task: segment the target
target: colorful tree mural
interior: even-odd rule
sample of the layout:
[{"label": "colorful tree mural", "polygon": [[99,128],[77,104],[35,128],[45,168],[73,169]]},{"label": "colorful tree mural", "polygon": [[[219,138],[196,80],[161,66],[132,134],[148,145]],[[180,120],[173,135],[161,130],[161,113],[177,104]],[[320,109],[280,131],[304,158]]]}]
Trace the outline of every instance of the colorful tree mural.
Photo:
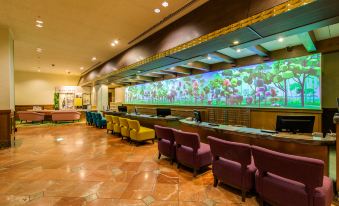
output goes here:
[{"label": "colorful tree mural", "polygon": [[321,73],[320,58],[320,54],[314,54],[312,55],[266,63],[250,66],[206,73],[197,75],[174,79],[132,86],[126,88],[125,99],[126,103],[140,104],[183,105],[197,105],[202,106],[207,105],[228,107],[266,107],[297,108],[320,109],[320,78]]}]

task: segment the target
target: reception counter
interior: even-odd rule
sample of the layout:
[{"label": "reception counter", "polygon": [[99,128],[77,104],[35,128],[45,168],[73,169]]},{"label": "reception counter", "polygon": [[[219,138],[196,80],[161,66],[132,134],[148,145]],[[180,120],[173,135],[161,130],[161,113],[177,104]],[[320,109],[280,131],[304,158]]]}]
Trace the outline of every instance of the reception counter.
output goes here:
[{"label": "reception counter", "polygon": [[320,159],[324,161],[325,165],[324,171],[328,176],[329,170],[329,157],[330,147],[335,147],[336,143],[336,138],[327,134],[326,138],[314,137],[309,134],[301,134],[281,133],[275,134],[263,132],[259,129],[226,125],[221,125],[213,126],[206,122],[199,123],[182,119],[180,122],[180,129],[184,131],[195,132],[199,133],[202,142],[207,143],[207,136],[212,136],[229,141],[238,142],[264,147],[276,151],[284,153],[308,157]]},{"label": "reception counter", "polygon": [[275,134],[264,132],[259,129],[246,127],[217,124],[210,124],[206,122],[199,123],[178,117],[168,116],[170,117],[158,117],[154,115],[149,115],[129,113],[111,112],[105,112],[103,114],[114,115],[131,119],[138,120],[142,126],[154,128],[154,125],[160,125],[183,130],[189,132],[194,132],[199,134],[202,142],[207,143],[207,136],[213,136],[218,138],[235,142],[247,143],[247,144],[260,146],[280,152],[290,154],[314,158],[319,159],[324,161],[325,165],[324,171],[327,176],[329,172],[329,155],[330,149],[335,147],[336,143],[336,138],[327,134],[326,138],[314,137],[310,134],[301,134],[281,133]]}]

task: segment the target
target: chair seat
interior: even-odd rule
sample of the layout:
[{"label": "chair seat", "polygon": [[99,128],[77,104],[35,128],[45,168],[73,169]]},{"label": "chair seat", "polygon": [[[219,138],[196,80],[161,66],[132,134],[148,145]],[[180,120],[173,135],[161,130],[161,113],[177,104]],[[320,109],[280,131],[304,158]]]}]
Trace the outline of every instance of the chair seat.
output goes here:
[{"label": "chair seat", "polygon": [[193,149],[189,147],[183,146],[177,148],[177,156],[181,155],[178,157],[179,161],[180,161],[188,166],[195,168],[199,168],[205,166],[210,165],[212,161],[212,155],[210,151],[210,147],[209,145],[204,143],[200,143],[200,147],[198,150],[196,155],[197,159],[195,160],[194,161],[194,156]]},{"label": "chair seat", "polygon": [[[268,200],[269,202],[274,203],[278,205],[301,206],[307,206],[308,202],[307,195],[304,184],[288,179],[269,173],[262,180],[262,186],[263,190],[261,196]],[[331,205],[333,193],[332,182],[328,177],[324,176],[323,181],[323,186],[316,188],[314,198],[314,205],[321,206],[327,206]],[[258,171],[256,174],[256,181],[258,178]]]},{"label": "chair seat", "polygon": [[[213,162],[213,174],[220,180],[225,183],[233,186],[239,189],[241,189],[242,182],[241,165],[241,164],[237,162],[228,160],[223,158],[219,157],[219,159]],[[253,188],[254,184],[254,176],[256,169],[256,168],[252,159],[251,164],[247,166],[247,168],[243,177],[244,177],[244,189],[248,191],[249,190]]]},{"label": "chair seat", "polygon": [[138,141],[148,140],[156,138],[155,137],[155,131],[152,129],[144,127],[140,127],[140,128],[137,135],[134,139]]}]

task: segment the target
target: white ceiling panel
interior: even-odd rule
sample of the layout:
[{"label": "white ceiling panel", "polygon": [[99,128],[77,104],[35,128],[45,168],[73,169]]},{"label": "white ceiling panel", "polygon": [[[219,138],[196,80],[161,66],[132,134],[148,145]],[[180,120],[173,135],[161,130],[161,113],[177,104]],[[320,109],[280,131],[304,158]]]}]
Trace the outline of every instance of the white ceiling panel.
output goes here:
[{"label": "white ceiling panel", "polygon": [[268,50],[268,51],[272,51],[281,49],[285,48],[289,46],[294,46],[302,44],[297,35],[295,35],[286,37],[282,36],[281,38],[283,38],[283,41],[281,42],[277,40],[272,41],[261,44],[261,46]]},{"label": "white ceiling panel", "polygon": [[255,53],[247,49],[241,49],[240,52],[237,52],[235,49],[231,48],[226,48],[224,49],[218,51],[218,52],[236,59],[245,57],[255,55]]}]

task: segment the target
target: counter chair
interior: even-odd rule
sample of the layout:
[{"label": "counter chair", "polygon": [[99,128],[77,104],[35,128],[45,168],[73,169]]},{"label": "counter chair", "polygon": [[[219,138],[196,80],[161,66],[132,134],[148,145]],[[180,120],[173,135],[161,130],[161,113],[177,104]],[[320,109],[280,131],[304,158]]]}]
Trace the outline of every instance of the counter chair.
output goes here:
[{"label": "counter chair", "polygon": [[112,117],[114,116],[110,115],[105,115],[106,121],[107,127],[106,125],[107,131],[108,134],[111,130],[112,134],[113,134],[114,127]]},{"label": "counter chair", "polygon": [[176,156],[178,164],[178,168],[180,168],[180,164],[182,164],[190,167],[193,168],[193,176],[196,177],[197,173],[198,170],[202,167],[209,166],[212,162],[212,156],[209,145],[204,143],[201,143],[200,140],[199,134],[195,133],[185,132],[173,129],[173,131],[176,143]]},{"label": "counter chair", "polygon": [[119,117],[117,116],[112,116],[113,126],[113,133],[116,134],[120,135],[121,131],[120,123],[119,121]]},{"label": "counter chair", "polygon": [[119,116],[120,128],[122,141],[125,136],[129,141],[130,137],[130,131],[129,127],[128,120],[127,118],[120,118]]},{"label": "counter chair", "polygon": [[211,150],[213,157],[212,169],[214,178],[214,187],[216,187],[219,180],[228,185],[241,189],[242,193],[242,201],[245,202],[246,193],[254,188],[254,177],[256,170],[252,158],[250,145],[246,144],[231,142],[219,139],[214,137],[208,136],[207,138],[209,141]]},{"label": "counter chair", "polygon": [[163,155],[169,157],[172,165],[176,158],[176,145],[172,128],[164,127],[157,125],[155,125],[155,132],[158,139],[158,150],[159,154],[158,155],[158,159],[160,159],[161,155]]},{"label": "counter chair", "polygon": [[96,124],[98,128],[104,128],[107,124],[107,122],[105,118],[103,118],[100,112],[95,113],[96,116],[96,120],[97,124]]},{"label": "counter chair", "polygon": [[129,127],[130,131],[130,139],[135,142],[142,142],[146,141],[151,140],[154,145],[155,134],[155,131],[156,130],[145,127],[140,126],[140,124],[138,120],[128,120]]},{"label": "counter chair", "polygon": [[256,146],[252,146],[252,152],[255,164],[258,170],[255,175],[256,189],[259,195],[261,205],[263,205],[264,201],[273,205],[290,206],[330,206],[333,198],[333,188],[332,181],[323,174],[324,168],[324,162],[320,160],[316,159],[285,154],[277,152]]}]

